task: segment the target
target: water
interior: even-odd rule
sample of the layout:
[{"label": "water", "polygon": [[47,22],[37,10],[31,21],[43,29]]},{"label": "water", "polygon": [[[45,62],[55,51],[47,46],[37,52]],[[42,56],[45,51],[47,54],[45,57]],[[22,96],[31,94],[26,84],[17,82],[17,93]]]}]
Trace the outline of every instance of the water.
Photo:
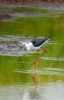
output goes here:
[{"label": "water", "polygon": [[22,36],[24,37],[20,36],[14,36],[12,35],[8,36],[9,35],[1,37],[0,38],[0,55],[5,55],[12,56],[16,56],[17,54],[17,56],[21,55],[19,56],[24,55],[22,54],[29,52],[27,51],[22,47],[22,43],[25,42],[29,42],[29,41],[31,37],[30,36],[28,37]]},{"label": "water", "polygon": [[21,85],[7,86],[2,86],[4,87],[0,86],[0,100],[64,100],[64,84],[54,84],[50,83],[52,84],[41,85],[41,86],[37,88],[39,89],[38,92],[35,88],[35,86],[31,85]]},{"label": "water", "polygon": [[33,70],[25,70],[17,69],[13,72],[19,73],[30,74],[35,74],[37,72],[40,76],[40,74],[49,75],[56,75],[60,76],[64,75],[64,68],[45,68],[42,70],[37,70],[39,71]]},{"label": "water", "polygon": [[[36,51],[29,51],[24,48],[23,49],[22,43],[27,43],[33,39],[32,37],[28,36],[29,37],[25,36],[15,36],[11,35],[8,35],[0,37],[0,55],[4,55],[13,56],[23,56],[21,55],[29,53],[33,53]],[[38,38],[42,38],[44,37],[40,37]]]},{"label": "water", "polygon": [[[28,51],[24,48],[22,47],[22,43],[27,43],[32,40],[33,40],[33,37],[29,36],[21,36],[17,35],[19,36],[9,35],[4,35],[0,37],[0,55],[4,55],[13,56],[22,56],[24,54],[33,53],[36,51]],[[55,60],[64,61],[64,58],[60,57],[59,58],[55,57],[42,57],[42,59],[47,60]],[[48,40],[47,45],[51,45],[51,48],[53,46],[57,46],[55,45],[59,46],[63,46],[64,44],[64,43],[58,43],[54,41],[53,42],[49,41]],[[37,37],[40,38],[46,38],[44,37]]]},{"label": "water", "polygon": [[[35,60],[32,58],[36,55],[33,56],[34,53],[35,55],[35,51],[32,52],[32,51],[29,52],[21,48],[20,50],[20,46],[21,47],[23,42],[28,42],[33,39],[31,38],[33,37],[28,36],[30,37],[21,36],[5,35],[0,37],[0,56],[1,54],[0,61],[0,85],[0,100],[64,100],[64,85],[63,81],[64,77],[64,68],[62,66],[63,66],[64,58],[60,57],[46,57],[42,55],[41,57],[40,57],[43,63],[40,68],[37,69],[39,70],[36,70],[34,64],[33,66],[32,64],[32,60]],[[52,62],[52,65],[54,61],[58,62],[59,60],[60,62],[61,68],[56,67],[59,65],[57,63],[55,68],[51,65],[49,66],[48,62],[47,63],[48,64],[46,68],[46,62],[44,65],[45,60],[46,61],[53,61]],[[52,43],[55,46],[63,46],[63,43],[59,43],[52,41],[54,42],[49,41],[46,45],[50,46],[51,45],[52,47]],[[36,83],[35,79],[32,78],[36,76],[36,72],[38,75],[38,80],[37,78],[38,84]],[[43,38],[45,37],[41,37],[39,38]],[[39,79],[40,81],[40,82],[38,81]],[[29,60],[32,59],[31,61]],[[62,62],[62,65],[61,64]],[[34,66],[34,69],[33,67]]]},{"label": "water", "polygon": [[[36,6],[42,8],[43,10],[43,7],[49,9],[58,10],[53,12],[47,13],[49,12],[37,13],[31,12],[17,13],[11,14],[16,18],[14,19],[16,20],[12,19],[9,21],[5,19],[4,19],[0,21],[5,21],[7,22],[2,22],[0,26],[1,29],[0,34],[1,34],[0,37],[0,100],[64,100],[64,50],[64,40],[62,39],[63,37],[64,32],[62,31],[64,30],[63,17],[61,17],[64,9],[64,7],[59,5],[57,6],[50,4],[45,3],[41,4],[36,4],[33,6],[33,4],[32,3],[32,7],[36,7]],[[54,35],[50,41],[41,49],[45,48],[49,49],[47,53],[44,53],[44,50],[40,51],[40,53],[39,60],[37,58],[37,53],[34,51],[28,51],[23,48],[22,47],[22,43],[31,41],[34,37],[34,36],[38,36],[40,38],[45,38],[45,37],[50,35],[52,33],[52,35]],[[24,32],[31,35],[27,35],[29,36],[24,35]],[[14,5],[9,5],[10,8],[14,7]],[[3,34],[14,34],[12,35],[1,35]],[[30,7],[31,5],[29,6],[28,4],[26,5],[21,5],[24,6],[28,6]],[[36,64],[34,64],[34,62],[36,59]],[[15,19],[19,18],[20,16],[20,20]],[[19,35],[13,35],[17,33]],[[36,32],[37,34],[38,35],[34,35]],[[39,17],[40,15],[41,17],[41,18]],[[31,34],[31,33],[35,33],[33,34]],[[38,60],[39,61],[39,65],[38,62]],[[38,68],[35,67],[39,66],[38,67]],[[2,6],[1,3],[0,5]],[[20,4],[19,6],[21,6]],[[9,27],[9,31],[8,29]],[[37,31],[36,29],[37,27]],[[61,37],[60,35],[61,33]],[[39,34],[40,33],[42,34]],[[59,34],[56,34],[57,33]]]}]

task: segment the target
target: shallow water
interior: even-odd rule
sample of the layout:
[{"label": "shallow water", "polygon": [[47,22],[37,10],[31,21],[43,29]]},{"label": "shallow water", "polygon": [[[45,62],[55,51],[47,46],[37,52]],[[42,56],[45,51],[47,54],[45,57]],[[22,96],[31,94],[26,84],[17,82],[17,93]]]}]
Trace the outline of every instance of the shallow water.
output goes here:
[{"label": "shallow water", "polygon": [[43,68],[43,70],[38,70],[38,71],[31,69],[33,70],[25,70],[17,69],[13,72],[19,73],[30,74],[35,74],[37,71],[38,75],[42,74],[47,75],[56,75],[60,76],[64,75],[64,68]]},{"label": "shallow water", "polygon": [[18,55],[16,56],[23,55],[25,53],[29,52],[27,51],[22,47],[22,43],[25,42],[30,42],[28,41],[32,38],[29,36],[30,37],[22,36],[17,36],[8,35],[0,37],[0,55],[6,55],[10,56],[14,56]]},{"label": "shallow water", "polygon": [[[32,53],[36,51],[29,51],[22,47],[22,43],[27,43],[33,39],[33,37],[27,36],[29,37],[25,36],[16,36],[10,35],[7,35],[0,37],[0,55],[4,55],[13,56],[22,56],[23,54]],[[42,38],[44,37],[39,37]]]},{"label": "shallow water", "polygon": [[46,60],[57,61],[64,61],[64,57],[59,58],[61,57],[56,58],[58,57],[42,57],[42,59]]},{"label": "shallow water", "polygon": [[[29,36],[21,36],[7,35],[3,35],[5,36],[1,36],[0,39],[0,55],[4,55],[8,56],[6,55],[11,56],[22,56],[24,54],[33,53],[36,51],[28,51],[24,48],[22,47],[22,43],[27,43],[33,39],[33,37]],[[52,57],[53,58],[49,57],[41,57],[45,60],[55,60],[64,61],[64,58],[60,58]],[[56,46],[56,45],[59,46],[63,46],[64,44],[64,43],[58,43],[54,41],[53,42],[49,41],[48,40],[47,45],[49,45],[53,46],[51,45]],[[46,38],[44,37],[38,37],[41,38]]]},{"label": "shallow water", "polygon": [[[35,66],[37,65],[33,65],[33,63],[35,59],[35,51],[28,51],[21,47],[23,42],[27,42],[31,41],[34,37],[28,36],[23,36],[23,32],[20,32],[21,35],[22,33],[22,36],[18,35],[6,35],[0,36],[0,100],[64,100],[64,59],[63,50],[64,46],[63,39],[61,39],[60,38],[60,36],[57,36],[60,40],[60,42],[58,41],[54,41],[54,39],[50,40],[44,47],[49,49],[48,53],[47,53],[43,55],[42,53],[40,59],[41,63],[38,67],[38,70],[35,69]],[[51,9],[56,10],[56,11],[48,13],[43,12],[43,13],[26,12],[21,13],[19,12],[14,12],[13,14],[9,12],[12,15],[13,19],[4,19],[0,21],[8,21],[12,22],[17,20],[14,19],[21,17],[35,17],[39,16],[52,18],[60,18],[61,14],[63,14],[64,8],[63,4],[62,6],[58,5],[57,6],[52,4],[43,3],[43,4],[30,4],[22,5],[23,6],[28,6]],[[43,27],[42,32],[45,33],[45,35],[43,36],[46,36],[46,32],[47,33],[51,33],[47,35],[53,34],[53,26],[51,21],[52,24],[48,23],[46,24],[49,24],[52,31],[48,32],[49,27],[49,26],[46,26],[48,29],[47,28]],[[17,6],[21,7],[21,4],[17,5],[12,4],[11,6],[10,4],[8,5],[4,4],[3,6],[15,7],[13,6],[19,7]],[[5,28],[2,28],[2,30],[4,29],[4,34],[8,34],[7,27]],[[59,20],[58,26],[59,25],[63,26],[64,24],[62,23],[63,21],[64,20]],[[38,76],[38,80],[37,78],[38,84],[37,84],[35,76],[37,72]],[[16,34],[16,31],[13,31],[13,33],[10,29],[10,34]],[[19,23],[23,22],[22,20],[17,23],[18,25],[17,29],[18,28],[19,30]],[[54,34],[58,33],[55,31],[56,27],[56,25],[55,27],[54,32]],[[50,20],[45,19],[41,21],[43,21],[45,20],[49,22]],[[34,32],[35,33],[39,34],[38,33],[35,29]],[[47,29],[47,31],[43,31],[45,28],[45,30]],[[29,26],[25,26],[29,29],[31,29],[27,27]],[[41,38],[45,38],[45,37],[41,37],[39,36]],[[1,4],[0,4],[1,7],[3,5]],[[60,26],[56,28],[61,28],[60,27]],[[45,27],[44,23],[41,25],[44,25]],[[15,28],[12,30],[16,30]],[[33,33],[31,32],[27,31],[30,33]],[[5,25],[3,24],[4,25],[0,27],[2,27]],[[32,24],[35,25],[35,24],[36,23]],[[31,34],[32,36],[34,35],[32,34]],[[36,28],[35,26],[34,29]],[[53,22],[55,23],[55,21]],[[56,24],[54,24],[55,26]],[[33,27],[32,25],[31,27]],[[42,34],[40,35],[42,36]],[[56,38],[55,36],[54,38]],[[11,26],[11,23],[10,24]],[[22,28],[21,29],[22,31]],[[1,33],[2,35],[2,32]]]},{"label": "shallow water", "polygon": [[7,86],[0,86],[0,100],[64,100],[64,84],[60,84],[56,83],[57,84],[50,83],[52,84],[47,84],[36,87],[32,85],[21,85]]},{"label": "shallow water", "polygon": [[[52,58],[50,54],[50,56],[43,55],[42,54],[40,58],[42,61],[41,67],[39,66],[38,70],[36,70],[34,65],[32,64],[34,59],[35,59],[35,51],[28,51],[22,48],[22,43],[24,42],[28,42],[32,40],[34,38],[30,36],[21,36],[5,35],[0,37],[0,85],[0,100],[64,100],[64,82],[63,84],[64,78],[64,69],[63,67],[64,63],[64,59],[63,57],[59,57],[53,56]],[[50,41],[45,45],[48,46],[56,46],[60,47],[64,45],[63,43],[59,43],[54,41]],[[33,76],[35,76],[37,72],[40,83],[36,84],[36,82],[34,82]],[[39,37],[42,38],[46,38],[44,37]]]}]

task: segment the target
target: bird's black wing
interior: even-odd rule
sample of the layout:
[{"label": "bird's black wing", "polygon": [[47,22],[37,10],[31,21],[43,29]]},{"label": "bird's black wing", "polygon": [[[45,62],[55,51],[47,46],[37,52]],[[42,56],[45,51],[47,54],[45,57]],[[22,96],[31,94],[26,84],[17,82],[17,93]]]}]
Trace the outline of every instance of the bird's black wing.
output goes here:
[{"label": "bird's black wing", "polygon": [[43,39],[36,39],[32,41],[33,45],[36,47],[40,46],[41,45],[47,40],[49,39],[47,38]]}]

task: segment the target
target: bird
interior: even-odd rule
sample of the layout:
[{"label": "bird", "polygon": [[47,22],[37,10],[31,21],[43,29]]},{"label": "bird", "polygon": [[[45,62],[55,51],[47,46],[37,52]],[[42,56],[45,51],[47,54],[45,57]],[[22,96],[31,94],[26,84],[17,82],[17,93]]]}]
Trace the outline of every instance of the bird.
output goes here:
[{"label": "bird", "polygon": [[43,39],[41,38],[35,38],[34,40],[27,42],[29,43],[26,42],[21,45],[24,47],[26,48],[24,49],[31,51],[32,50],[36,50],[36,51],[40,49],[43,45],[47,43],[51,37],[47,37]]},{"label": "bird", "polygon": [[[51,37],[45,37],[47,38],[42,39],[44,38],[36,38],[31,41],[23,43],[22,44],[22,45],[25,49],[30,51],[35,50],[37,51],[36,56],[32,64],[33,68],[33,72],[36,72],[35,73],[36,76],[34,76],[34,73],[33,73],[32,78],[33,82],[34,81],[36,88],[39,84],[38,71],[38,67],[40,58],[39,51],[42,46],[48,42]],[[43,53],[47,52],[47,49],[43,50],[46,51]],[[34,64],[36,67],[36,68],[34,68]],[[36,69],[36,71],[34,70]]]}]

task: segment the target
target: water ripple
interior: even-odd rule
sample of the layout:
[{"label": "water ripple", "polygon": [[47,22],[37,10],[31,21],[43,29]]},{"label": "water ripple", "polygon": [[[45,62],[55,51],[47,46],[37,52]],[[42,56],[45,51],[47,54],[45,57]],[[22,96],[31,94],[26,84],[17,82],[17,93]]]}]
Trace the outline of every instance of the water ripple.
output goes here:
[{"label": "water ripple", "polygon": [[64,75],[64,68],[45,68],[42,70],[37,70],[39,71],[33,70],[35,69],[31,70],[27,70],[21,69],[23,70],[19,69],[17,69],[13,72],[19,73],[23,74],[21,73],[28,74],[35,74],[37,72],[38,74],[51,75],[57,75],[61,76]]}]

